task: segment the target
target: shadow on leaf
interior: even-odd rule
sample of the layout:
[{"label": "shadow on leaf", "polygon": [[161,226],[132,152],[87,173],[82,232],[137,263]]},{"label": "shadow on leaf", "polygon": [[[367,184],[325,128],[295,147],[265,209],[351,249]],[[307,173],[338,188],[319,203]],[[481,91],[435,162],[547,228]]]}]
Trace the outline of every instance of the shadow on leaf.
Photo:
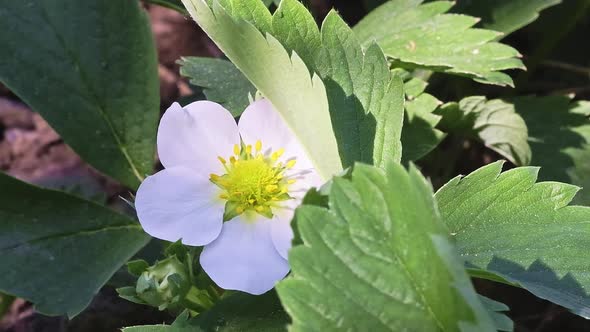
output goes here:
[{"label": "shadow on leaf", "polygon": [[[494,256],[487,266],[484,272],[476,271],[472,275],[482,278],[498,281],[503,278],[506,282],[517,284],[537,296],[568,308],[573,312],[586,318],[590,317],[590,296],[578,281],[569,273],[559,277],[552,268],[547,265],[540,260],[536,260],[527,268],[513,261]],[[468,263],[467,268],[476,267]],[[494,274],[496,274],[501,277],[498,279]],[[493,274],[489,276],[486,272]]]},{"label": "shadow on leaf", "polygon": [[[590,104],[580,103],[572,103],[570,98],[563,96],[550,96],[546,97],[527,97],[517,98],[512,101],[516,110],[524,119],[528,128],[529,142],[532,152],[532,158],[531,165],[541,166],[539,179],[572,183],[579,186],[590,188],[590,150],[588,145],[590,141]],[[590,203],[590,191],[582,190],[576,197],[574,203],[586,205]]]},{"label": "shadow on leaf", "polygon": [[331,78],[325,78],[324,82],[328,96],[333,129],[335,134],[342,163],[344,168],[352,166],[357,161],[372,164],[373,160],[374,141],[376,132],[376,120],[373,114],[365,112],[364,107],[355,95],[347,95],[343,88]]}]

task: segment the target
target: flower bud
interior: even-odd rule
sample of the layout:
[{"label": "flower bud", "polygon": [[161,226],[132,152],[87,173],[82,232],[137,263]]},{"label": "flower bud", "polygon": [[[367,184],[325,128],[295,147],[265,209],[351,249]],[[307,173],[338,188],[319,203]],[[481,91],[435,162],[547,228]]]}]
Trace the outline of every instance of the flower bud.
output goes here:
[{"label": "flower bud", "polygon": [[124,290],[126,298],[133,297],[135,302],[147,304],[156,307],[162,310],[180,311],[184,309],[182,302],[191,287],[191,282],[187,268],[176,256],[172,256],[164,260],[158,262],[152,266],[147,267],[141,274],[138,279],[133,294],[129,294],[131,289]]}]

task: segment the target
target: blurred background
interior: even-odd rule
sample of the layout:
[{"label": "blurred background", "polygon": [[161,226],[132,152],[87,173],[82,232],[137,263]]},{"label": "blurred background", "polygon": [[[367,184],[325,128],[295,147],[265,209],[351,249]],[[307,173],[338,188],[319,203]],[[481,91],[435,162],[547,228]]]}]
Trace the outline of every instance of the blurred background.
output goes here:
[{"label": "blurred background", "polygon": [[[428,92],[444,102],[457,101],[466,96],[485,95],[490,98],[532,94],[537,95],[574,94],[576,99],[590,100],[590,21],[589,0],[563,0],[561,4],[543,11],[536,21],[522,29],[513,33],[503,40],[521,52],[528,71],[509,72],[515,81],[516,89],[504,88],[478,84],[468,79],[437,74],[431,77]],[[39,115],[33,112],[5,87],[0,84],[0,170],[18,178],[38,185],[70,191],[88,198],[120,206],[124,205],[118,196],[128,196],[129,192],[118,184],[101,175],[86,164],[71,150]],[[106,287],[96,298],[90,308],[71,321],[58,317],[46,317],[36,314],[30,304],[22,300],[0,295],[0,332],[93,331],[117,331],[121,326],[168,322],[174,318],[154,309],[133,304],[118,298],[113,289]],[[152,4],[143,3],[151,18],[153,35],[158,47],[161,109],[165,109],[173,102],[179,100],[183,103],[203,97],[198,88],[190,85],[186,79],[180,76],[177,61],[181,56],[198,56],[219,57],[223,55],[192,21],[176,11]],[[558,306],[536,298],[524,290],[485,281],[475,280],[478,291],[487,296],[505,303],[510,307],[509,316],[515,321],[516,331],[530,332],[555,331],[590,331],[590,322],[572,314]],[[418,163],[437,187],[456,174],[465,174],[502,157],[478,143],[466,141],[449,135],[437,149]],[[331,8],[335,7],[351,26],[383,0],[315,0],[308,3],[319,23]],[[458,143],[460,148],[461,157],[448,169],[441,171],[436,162],[450,149],[455,149]],[[456,12],[469,12],[470,1],[459,0],[454,8]]]}]

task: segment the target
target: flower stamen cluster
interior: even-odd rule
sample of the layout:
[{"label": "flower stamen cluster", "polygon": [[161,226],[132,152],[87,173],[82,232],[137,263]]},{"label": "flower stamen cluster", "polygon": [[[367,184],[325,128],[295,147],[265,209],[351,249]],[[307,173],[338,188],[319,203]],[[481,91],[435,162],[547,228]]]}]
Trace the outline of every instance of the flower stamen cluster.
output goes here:
[{"label": "flower stamen cluster", "polygon": [[218,159],[222,164],[226,172],[224,175],[210,174],[210,181],[217,185],[222,191],[218,197],[226,201],[224,220],[228,220],[247,211],[252,211],[269,218],[273,217],[273,209],[279,202],[291,199],[288,187],[297,180],[285,176],[285,171],[293,167],[296,163],[296,159],[291,159],[284,163],[278,160],[284,153],[284,149],[279,149],[274,152],[270,151],[262,152],[262,143],[259,139],[252,150],[252,145],[246,145],[241,147],[236,144],[233,149],[234,154],[229,157],[229,162],[224,158],[218,155]]}]

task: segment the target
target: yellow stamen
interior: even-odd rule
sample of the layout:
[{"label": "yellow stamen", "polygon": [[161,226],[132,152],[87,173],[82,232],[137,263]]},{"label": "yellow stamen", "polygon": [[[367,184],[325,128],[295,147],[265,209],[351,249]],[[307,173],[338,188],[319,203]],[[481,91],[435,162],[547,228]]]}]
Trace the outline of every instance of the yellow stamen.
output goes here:
[{"label": "yellow stamen", "polygon": [[292,159],[290,160],[286,163],[286,167],[288,168],[292,168],[296,163],[296,159]]},{"label": "yellow stamen", "polygon": [[276,185],[270,184],[272,185],[267,185],[265,189],[266,189],[267,192],[272,192],[278,189],[278,186]]},{"label": "yellow stamen", "polygon": [[284,151],[284,149],[282,148],[274,152],[271,156],[271,158],[275,161],[283,155]]},{"label": "yellow stamen", "polygon": [[274,151],[269,151],[270,155],[261,152],[263,148],[262,140],[257,140],[253,145],[233,145],[233,154],[227,160],[219,155],[218,159],[223,165],[225,171],[224,175],[211,174],[209,179],[223,191],[218,194],[219,199],[227,200],[226,209],[232,209],[230,215],[242,214],[248,211],[256,212],[268,218],[273,217],[273,210],[277,202],[292,199],[289,195],[289,186],[297,181],[286,174],[288,168],[295,166],[296,160],[292,159],[285,162],[277,160],[286,152],[283,148]]}]

